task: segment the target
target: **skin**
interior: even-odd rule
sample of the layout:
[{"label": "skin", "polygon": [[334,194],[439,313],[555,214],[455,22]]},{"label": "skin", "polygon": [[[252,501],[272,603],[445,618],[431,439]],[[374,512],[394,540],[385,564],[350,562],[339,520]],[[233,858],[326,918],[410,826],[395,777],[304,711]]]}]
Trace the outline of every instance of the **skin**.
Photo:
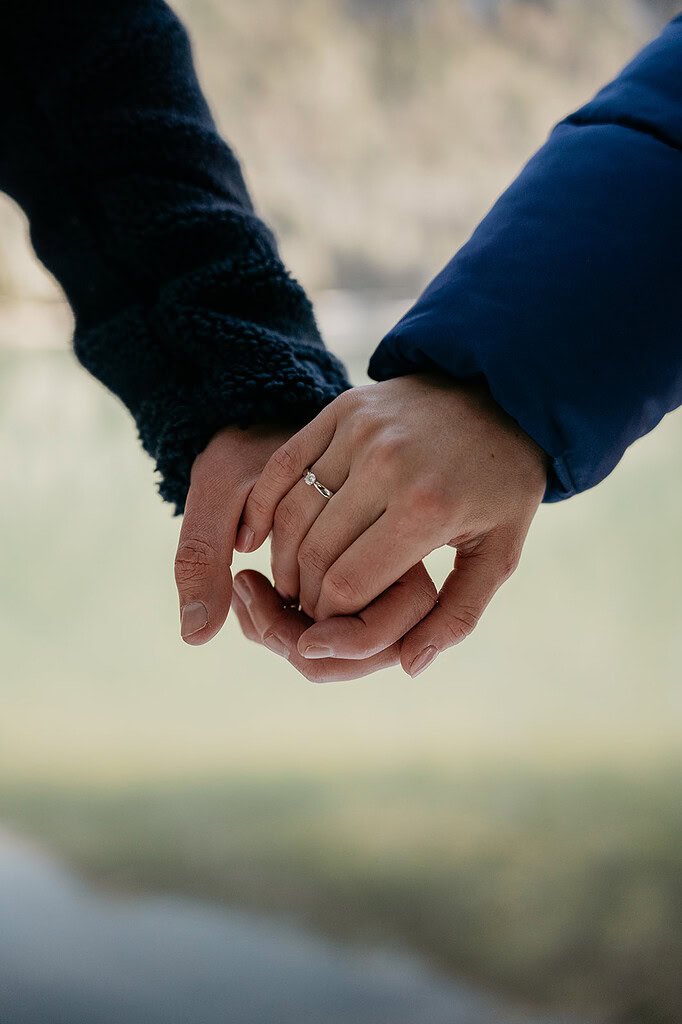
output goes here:
[{"label": "skin", "polygon": [[304,658],[297,651],[298,638],[312,625],[312,620],[294,608],[289,608],[262,574],[249,570],[238,573],[233,584],[231,566],[238,527],[247,498],[272,454],[288,441],[292,431],[268,426],[254,426],[245,431],[233,426],[219,431],[195,460],[175,560],[175,577],[178,591],[183,639],[192,646],[203,645],[218,633],[225,621],[232,603],[246,637],[285,656],[304,677],[318,682],[356,678],[399,662],[401,636],[435,606],[436,590],[422,564],[414,567],[358,615],[334,619],[340,657],[311,661]]},{"label": "skin", "polygon": [[182,638],[190,645],[202,645],[215,636],[225,622],[230,608],[232,593],[232,578],[231,567],[237,531],[246,499],[263,468],[274,451],[288,440],[291,431],[265,426],[255,426],[246,431],[232,426],[219,431],[194,461],[174,566],[175,579],[179,596]]},{"label": "skin", "polygon": [[[546,488],[547,456],[478,384],[462,383],[436,373],[410,375],[345,392],[272,454],[244,506],[238,549],[255,550],[272,531],[272,567],[276,591],[287,601],[300,600],[301,612],[311,623],[296,639],[296,656],[292,647],[294,631],[278,637],[291,660],[348,658],[346,626],[336,617],[356,617],[431,551],[446,544],[457,549],[454,565],[433,607],[406,632],[400,644],[400,665],[413,676],[424,670],[438,654],[470,635],[495,592],[516,569],[526,535]],[[308,466],[334,494],[327,500],[301,479]]]},{"label": "skin", "polygon": [[411,569],[398,581],[356,616],[341,616],[332,620],[337,649],[335,657],[312,659],[304,657],[298,649],[301,636],[313,625],[313,620],[297,608],[284,606],[281,598],[268,580],[261,574],[252,570],[243,571],[235,577],[232,604],[244,634],[250,639],[265,646],[288,661],[307,679],[314,682],[327,682],[355,679],[399,663],[403,634],[430,612],[436,601],[436,588],[421,563]]}]

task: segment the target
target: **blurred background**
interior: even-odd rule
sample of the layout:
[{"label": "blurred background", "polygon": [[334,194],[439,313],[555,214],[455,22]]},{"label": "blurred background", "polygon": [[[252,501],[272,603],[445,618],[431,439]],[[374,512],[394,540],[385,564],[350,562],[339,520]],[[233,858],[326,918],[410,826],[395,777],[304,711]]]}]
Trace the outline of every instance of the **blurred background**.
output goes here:
[{"label": "blurred background", "polygon": [[[682,1020],[682,655],[679,512],[682,495],[682,414],[676,413],[630,450],[614,475],[589,494],[540,510],[518,572],[496,598],[475,635],[414,682],[395,668],[353,683],[312,686],[269,652],[244,641],[233,619],[206,649],[181,644],[172,566],[179,524],[155,493],[152,461],[140,450],[128,411],[78,365],[70,349],[70,315],[54,283],[34,261],[21,212],[0,195],[0,1021],[4,1024],[188,1021],[460,1024],[582,1022],[677,1024]],[[174,0],[192,35],[201,80],[221,127],[240,156],[259,211],[276,228],[285,260],[314,297],[326,342],[348,362],[354,383],[366,382],[365,363],[379,339],[465,238],[556,121],[584,101],[680,8],[674,3],[627,0],[349,0]],[[427,562],[439,585],[451,566],[451,550]],[[267,551],[254,560],[267,572]]]}]

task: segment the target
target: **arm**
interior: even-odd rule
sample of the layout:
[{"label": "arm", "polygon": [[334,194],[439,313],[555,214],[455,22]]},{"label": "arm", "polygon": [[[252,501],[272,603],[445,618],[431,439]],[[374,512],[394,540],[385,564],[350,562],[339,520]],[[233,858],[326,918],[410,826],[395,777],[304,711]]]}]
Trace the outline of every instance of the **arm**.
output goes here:
[{"label": "arm", "polygon": [[183,512],[194,459],[221,427],[271,422],[296,428],[349,386],[342,365],[323,346],[307,296],[282,265],[273,235],[255,215],[237,161],[218,133],[195,76],[189,42],[181,24],[163,0],[28,1],[4,13],[0,47],[0,184],[27,212],[35,252],[62,285],[75,314],[74,348],[79,361],[120,398],[134,416],[142,444],[157,462],[160,495]]},{"label": "arm", "polygon": [[545,501],[560,500],[597,484],[614,468],[628,446],[682,401],[682,20],[679,16],[588,104],[561,122],[478,227],[470,239],[375,350],[369,373],[377,381],[436,368],[457,379],[484,378],[495,400],[551,458]]},{"label": "arm", "polygon": [[[342,366],[322,344],[308,299],[282,266],[272,235],[255,215],[236,160],[218,134],[195,77],[188,40],[179,22],[162,0],[26,1],[3,14],[0,40],[0,184],[28,213],[35,250],[64,288],[76,316],[75,347],[79,360],[124,401],[136,419],[143,445],[156,458],[162,496],[184,513],[175,563],[183,638],[192,645],[205,643],[222,628],[232,597],[230,562],[243,503],[270,455],[303,423],[349,386]],[[436,596],[421,565],[410,571],[400,589],[382,596],[362,621],[347,622],[349,662],[310,664],[293,652],[289,660],[312,679],[356,677],[399,660],[399,636],[431,608]],[[292,646],[310,622],[282,604],[263,578],[254,580],[257,603],[235,596],[237,612],[251,639],[268,642],[274,629]],[[245,435],[236,425],[252,425]]]},{"label": "arm", "polygon": [[[682,401],[682,321],[679,242],[682,228],[682,16],[589,104],[560,124],[464,246],[375,351],[369,373],[381,382],[340,397],[273,456],[247,501],[244,514],[260,544],[273,522],[274,572],[290,587],[297,585],[315,619],[355,612],[397,578],[403,567],[444,543],[456,547],[455,564],[432,611],[403,637],[401,665],[415,676],[440,652],[469,635],[495,591],[515,569],[530,522],[542,497],[553,501],[594,485],[612,469],[627,446]],[[298,639],[298,649],[337,647],[335,618],[316,622]],[[299,480],[301,466],[310,466],[335,495],[317,508]]]}]

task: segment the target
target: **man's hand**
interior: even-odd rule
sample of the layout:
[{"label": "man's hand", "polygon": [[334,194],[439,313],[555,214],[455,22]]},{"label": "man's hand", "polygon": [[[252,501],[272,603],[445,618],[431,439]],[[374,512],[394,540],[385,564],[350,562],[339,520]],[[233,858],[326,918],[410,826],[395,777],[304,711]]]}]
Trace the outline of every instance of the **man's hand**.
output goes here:
[{"label": "man's hand", "polygon": [[[285,607],[281,598],[266,578],[256,571],[246,570],[239,573],[234,580],[233,606],[245,635],[283,657],[307,679],[316,682],[325,682],[355,679],[398,663],[401,657],[402,636],[432,610],[436,602],[436,588],[421,562],[409,570],[403,576],[356,616],[340,616],[318,624],[294,607]],[[332,658],[330,648],[316,643],[316,629],[324,630],[327,643],[333,643],[334,653]],[[300,653],[301,637],[305,632],[307,639],[305,646],[307,658]]]},{"label": "man's hand", "polygon": [[[232,593],[231,565],[238,526],[246,498],[272,453],[290,437],[291,430],[270,426],[255,426],[245,430],[235,427],[227,427],[217,433],[193,462],[190,484],[175,562],[175,578],[179,595],[182,638],[191,645],[204,644],[220,630],[228,614]],[[243,528],[239,539],[246,544],[250,534]]]}]

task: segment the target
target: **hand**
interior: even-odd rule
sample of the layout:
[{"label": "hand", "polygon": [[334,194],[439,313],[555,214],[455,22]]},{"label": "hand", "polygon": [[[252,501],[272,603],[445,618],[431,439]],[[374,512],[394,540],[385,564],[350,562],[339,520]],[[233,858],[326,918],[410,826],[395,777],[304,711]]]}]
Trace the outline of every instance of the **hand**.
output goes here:
[{"label": "hand", "polygon": [[[497,588],[514,572],[530,524],[545,491],[547,456],[493,400],[480,384],[457,382],[438,374],[417,374],[363,387],[342,394],[272,455],[247,500],[242,521],[254,534],[249,550],[259,547],[272,528],[272,563],[276,588],[285,599],[299,595],[303,611],[316,621],[316,643],[332,647],[331,623],[318,622],[335,615],[357,613],[435,548],[448,544],[457,548],[454,570],[443,585],[437,606],[406,635],[401,648],[401,662],[414,675],[439,653],[470,634]],[[326,500],[300,478],[308,466],[335,494]],[[309,642],[306,630],[297,643],[301,653]]]},{"label": "hand", "polygon": [[[270,426],[253,426],[244,431],[238,427],[227,427],[217,433],[194,461],[175,563],[175,578],[179,594],[182,638],[190,645],[205,644],[220,630],[229,612],[232,589],[231,565],[237,530],[246,498],[270,456],[291,436],[291,430]],[[240,540],[248,543],[249,533],[242,528]]]},{"label": "hand", "polygon": [[[289,438],[290,431],[264,426],[242,430],[233,426],[219,431],[195,460],[175,562],[175,576],[179,594],[183,640],[192,645],[204,644],[220,630],[227,616],[232,600],[244,633],[283,655],[308,678],[318,681],[356,678],[398,662],[401,636],[434,607],[437,592],[423,566],[416,566],[359,616],[334,619],[335,645],[342,660],[310,662],[298,655],[296,645],[299,635],[311,625],[310,619],[292,609],[284,610],[282,601],[266,579],[254,571],[240,572],[235,583],[242,581],[242,598],[232,594],[231,564],[238,525],[247,496],[271,454]],[[248,547],[249,534],[243,526],[237,535],[242,545]]]},{"label": "hand", "polygon": [[[290,662],[308,680],[319,682],[354,679],[396,664],[400,658],[402,636],[434,607],[436,600],[436,589],[423,565],[419,564],[410,570],[357,616],[342,616],[317,624],[296,608],[284,606],[281,598],[264,576],[252,570],[241,571],[235,578],[232,603],[244,634],[254,642],[261,643]],[[305,632],[310,646],[316,643],[316,629],[324,629],[333,644],[335,657],[327,656],[323,646],[316,646],[314,660],[301,655],[298,648],[301,635]]]}]

